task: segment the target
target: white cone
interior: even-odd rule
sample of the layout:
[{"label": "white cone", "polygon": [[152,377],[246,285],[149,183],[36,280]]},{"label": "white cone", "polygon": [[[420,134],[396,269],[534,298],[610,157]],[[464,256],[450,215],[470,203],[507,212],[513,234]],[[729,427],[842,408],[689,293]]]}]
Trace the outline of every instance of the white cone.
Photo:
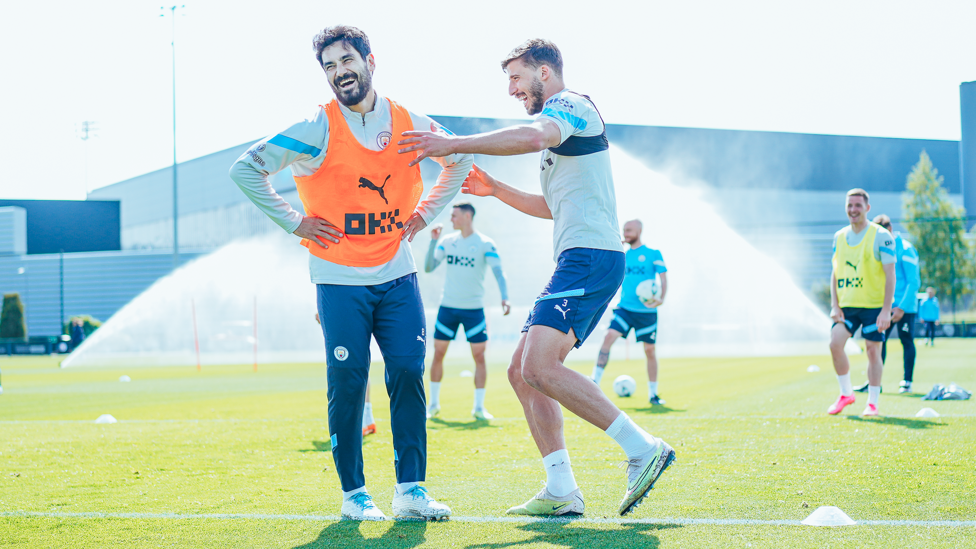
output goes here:
[{"label": "white cone", "polygon": [[460,377],[474,377],[474,374],[469,370],[464,370],[460,372]]},{"label": "white cone", "polygon": [[116,418],[109,414],[103,414],[96,419],[94,423],[101,424],[108,424],[117,423]]},{"label": "white cone", "polygon": [[821,506],[803,521],[802,524],[813,526],[838,526],[853,525],[857,523],[853,520],[840,509],[834,506]]},{"label": "white cone", "polygon": [[131,378],[127,375],[121,375],[119,379],[120,382],[130,382],[131,380]]},{"label": "white cone", "polygon": [[807,367],[807,372],[813,373],[821,371],[820,370],[820,368],[816,365],[811,365]]},{"label": "white cone", "polygon": [[917,413],[915,417],[923,417],[928,418],[937,417],[941,416],[934,409],[926,407],[922,409]]}]

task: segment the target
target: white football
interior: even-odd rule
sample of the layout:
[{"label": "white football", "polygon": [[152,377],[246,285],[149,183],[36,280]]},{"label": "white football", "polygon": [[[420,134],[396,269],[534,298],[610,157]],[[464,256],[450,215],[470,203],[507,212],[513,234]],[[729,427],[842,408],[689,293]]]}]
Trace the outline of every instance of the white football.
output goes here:
[{"label": "white football", "polygon": [[616,378],[613,385],[613,388],[616,394],[621,397],[629,397],[633,395],[636,389],[636,382],[631,376],[625,375],[621,375]]},{"label": "white football", "polygon": [[639,283],[636,289],[636,295],[643,301],[649,302],[660,298],[661,293],[661,289],[656,278],[645,280]]}]

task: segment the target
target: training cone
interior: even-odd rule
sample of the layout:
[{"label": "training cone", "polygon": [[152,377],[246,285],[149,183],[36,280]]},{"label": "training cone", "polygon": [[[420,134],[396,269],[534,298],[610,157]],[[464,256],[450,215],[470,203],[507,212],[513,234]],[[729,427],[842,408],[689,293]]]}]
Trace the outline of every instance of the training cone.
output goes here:
[{"label": "training cone", "polygon": [[101,424],[108,424],[117,423],[116,418],[109,414],[103,414],[96,419],[94,423]]},{"label": "training cone", "polygon": [[843,526],[857,524],[850,517],[837,507],[833,506],[821,506],[803,521],[802,524],[813,526]]},{"label": "training cone", "polygon": [[939,417],[939,414],[934,409],[926,407],[922,409],[917,413],[915,417],[919,417],[930,418]]},{"label": "training cone", "polygon": [[811,365],[807,367],[807,372],[813,373],[821,371],[820,370],[820,368],[816,365]]},{"label": "training cone", "polygon": [[131,380],[131,378],[127,375],[123,375],[119,377],[119,382],[130,382]]},{"label": "training cone", "polygon": [[465,378],[470,377],[474,377],[474,374],[469,370],[464,370],[460,372],[460,377],[464,377]]}]

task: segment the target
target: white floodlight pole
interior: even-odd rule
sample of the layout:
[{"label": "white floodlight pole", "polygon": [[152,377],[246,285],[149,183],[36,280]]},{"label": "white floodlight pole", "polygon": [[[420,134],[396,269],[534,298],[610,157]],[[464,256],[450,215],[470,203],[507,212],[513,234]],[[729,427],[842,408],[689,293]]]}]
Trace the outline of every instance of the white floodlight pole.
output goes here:
[{"label": "white floodlight pole", "polygon": [[172,198],[173,216],[173,265],[174,269],[178,267],[179,263],[178,220],[178,182],[176,148],[177,139],[176,132],[176,84],[175,61],[175,28],[176,10],[185,8],[185,5],[174,5],[168,8],[161,7],[162,12],[161,17],[165,15],[165,10],[169,9],[172,19],[172,82],[173,116],[173,158],[172,175],[173,179],[172,186],[173,200]]}]

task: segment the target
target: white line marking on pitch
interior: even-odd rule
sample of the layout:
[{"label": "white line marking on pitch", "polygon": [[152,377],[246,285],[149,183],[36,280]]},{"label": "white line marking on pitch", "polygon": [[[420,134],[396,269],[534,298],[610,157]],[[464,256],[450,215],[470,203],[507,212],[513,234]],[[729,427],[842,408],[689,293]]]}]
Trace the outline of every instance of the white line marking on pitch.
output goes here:
[{"label": "white line marking on pitch", "polygon": [[[449,522],[474,523],[554,523],[559,524],[582,523],[607,524],[657,524],[730,526],[747,525],[801,526],[801,521],[797,520],[721,519],[693,518],[659,518],[637,519],[599,518],[558,518],[506,517],[473,517],[457,516],[451,518]],[[0,513],[0,517],[23,518],[72,518],[95,519],[110,518],[133,519],[167,519],[270,520],[329,522],[343,520],[338,516],[259,514],[190,514],[168,513],[111,513],[89,512],[81,513],[51,512],[9,511]],[[906,520],[868,520],[857,521],[857,525],[872,526],[970,527],[976,527],[976,521],[928,521]]]},{"label": "white line marking on pitch", "polygon": [[[244,419],[133,419],[120,419],[117,423],[220,423],[273,422],[326,422],[327,418],[293,418],[271,419],[252,418]],[[689,420],[693,421],[716,420],[734,420],[753,421],[758,419],[769,420],[826,419],[831,419],[818,414],[801,416],[759,416],[755,415],[743,416],[655,416],[654,420]],[[46,419],[44,420],[0,420],[0,424],[62,423],[66,424],[83,423],[94,423],[94,420],[64,420]],[[435,426],[438,422],[458,422],[475,423],[475,421],[469,418],[440,418],[433,422]],[[976,414],[946,414],[934,419],[975,418]],[[905,419],[918,420],[915,415],[887,415],[879,418]],[[520,417],[495,418],[491,421],[526,421]],[[576,418],[568,418],[567,421],[574,421]],[[378,419],[382,422],[389,421],[384,419]]]}]

